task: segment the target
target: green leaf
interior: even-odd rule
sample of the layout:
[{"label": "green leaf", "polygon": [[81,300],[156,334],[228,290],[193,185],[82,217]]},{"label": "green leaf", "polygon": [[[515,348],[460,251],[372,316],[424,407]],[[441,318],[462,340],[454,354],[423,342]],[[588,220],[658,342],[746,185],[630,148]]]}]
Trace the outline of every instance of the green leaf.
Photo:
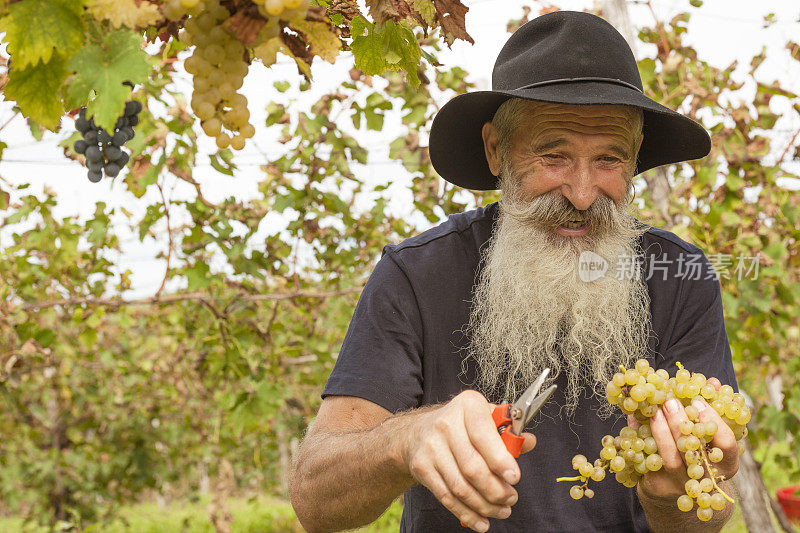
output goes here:
[{"label": "green leaf", "polygon": [[58,93],[67,76],[68,72],[63,60],[60,55],[56,55],[47,64],[43,63],[21,70],[12,67],[8,73],[8,82],[5,88],[5,99],[16,101],[24,115],[53,131],[58,129],[63,112],[63,108]]},{"label": "green leaf", "polygon": [[126,101],[130,95],[130,88],[122,84],[127,81],[134,84],[145,82],[151,71],[147,55],[141,48],[141,37],[134,31],[120,30],[108,34],[100,44],[87,45],[72,57],[67,66],[77,73],[69,87],[70,107],[77,107],[88,99],[93,90],[96,94],[96,98],[88,104],[87,114],[94,117],[98,125],[111,132],[117,117],[121,115]]},{"label": "green leaf", "polygon": [[54,52],[67,58],[80,49],[84,41],[84,26],[82,16],[83,7],[81,0],[24,0],[8,6],[8,15],[2,25],[6,32],[5,40],[9,43],[14,68],[23,69],[41,62],[48,63],[53,56]]},{"label": "green leaf", "polygon": [[420,46],[411,30],[405,26],[396,24],[389,19],[382,25],[374,25],[367,22],[361,17],[354,17],[352,28],[353,41],[351,45],[355,61],[355,66],[367,74],[379,75],[388,70],[396,71],[401,70],[405,72],[409,84],[416,88],[419,84],[418,71],[421,55]]}]

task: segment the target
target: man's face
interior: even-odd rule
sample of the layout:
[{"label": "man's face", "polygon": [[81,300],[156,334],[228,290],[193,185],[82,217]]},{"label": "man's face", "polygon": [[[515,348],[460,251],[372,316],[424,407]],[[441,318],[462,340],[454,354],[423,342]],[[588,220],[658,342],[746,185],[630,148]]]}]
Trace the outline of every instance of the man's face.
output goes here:
[{"label": "man's face", "polygon": [[[499,222],[483,255],[482,269],[475,289],[469,323],[470,339],[469,353],[477,365],[479,391],[496,393],[505,401],[510,401],[547,366],[554,375],[566,374],[565,412],[572,413],[587,388],[602,397],[604,385],[622,363],[626,365],[645,354],[648,333],[649,299],[646,285],[634,276],[618,276],[610,271],[591,282],[584,281],[578,273],[579,256],[588,250],[614,264],[621,258],[636,256],[642,228],[637,226],[635,217],[628,212],[625,200],[638,144],[635,116],[624,108],[563,106],[537,103],[511,137],[506,150],[500,147],[493,126],[483,128],[491,170],[499,174],[502,193]],[[578,229],[569,227],[572,220],[580,220]]]},{"label": "man's face", "polygon": [[[624,205],[630,187],[633,165],[642,139],[635,126],[633,110],[624,106],[600,105],[584,106],[526,102],[526,116],[512,133],[507,154],[502,153],[496,129],[490,122],[484,126],[484,139],[488,161],[493,174],[499,175],[504,167],[510,173],[514,188],[522,199],[530,200],[547,193],[562,196],[579,212],[586,211],[601,197],[606,197],[618,206]],[[551,230],[564,237],[584,237],[588,231],[580,213],[575,213],[574,220],[562,222]]]}]

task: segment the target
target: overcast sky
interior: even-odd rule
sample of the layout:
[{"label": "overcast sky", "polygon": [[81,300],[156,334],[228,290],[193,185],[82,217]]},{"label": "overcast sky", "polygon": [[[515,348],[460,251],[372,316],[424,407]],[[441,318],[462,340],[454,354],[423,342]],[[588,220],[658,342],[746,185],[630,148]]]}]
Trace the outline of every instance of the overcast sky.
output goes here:
[{"label": "overcast sky", "polygon": [[[783,46],[793,35],[797,41],[800,7],[794,0],[706,0],[702,8],[695,10],[688,30],[689,41],[704,59],[717,67],[725,67],[735,60],[739,61],[739,75],[746,72],[750,58],[765,44],[769,55],[759,71],[760,79],[767,82],[778,80],[786,87],[800,90],[800,63],[789,61]],[[62,134],[49,134],[39,143],[31,137],[23,120],[17,116],[0,133],[0,139],[8,144],[0,164],[0,176],[13,183],[31,183],[35,193],[47,186],[59,196],[58,216],[78,215],[83,218],[92,214],[95,202],[104,201],[111,207],[122,207],[141,214],[152,196],[137,200],[125,191],[120,179],[89,183],[84,167],[65,158],[57,143],[74,129],[72,121],[64,119]],[[259,168],[266,158],[279,156],[281,147],[273,141],[277,134],[264,129],[264,106],[270,101],[285,101],[290,95],[281,95],[271,88],[272,81],[283,79],[297,79],[296,68],[285,56],[270,70],[257,63],[252,66],[243,88],[257,133],[255,140],[236,156],[240,168],[234,179],[217,173],[208,164],[207,154],[213,152],[213,140],[203,139],[202,150],[195,176],[202,185],[205,196],[213,203],[233,194],[242,199],[257,196],[256,184],[263,178]],[[478,89],[488,89],[494,59],[507,38],[506,24],[509,19],[521,17],[523,6],[535,4],[515,0],[468,0],[467,29],[475,40],[474,46],[460,41],[440,54],[439,59],[445,66],[459,65],[469,72]],[[373,132],[361,136],[370,152],[370,164],[358,171],[365,179],[396,183],[392,193],[392,210],[406,216],[411,210],[409,196],[403,193],[409,178],[399,164],[388,161],[387,143],[401,132],[396,121],[386,120],[385,132]],[[132,233],[119,227],[124,249],[116,261],[120,268],[133,270],[134,290],[129,296],[151,296],[160,284],[164,271],[163,261],[155,259],[155,254],[166,249],[166,238],[139,243]],[[344,55],[332,66],[317,59],[313,65],[314,89],[304,99],[309,100],[336,86],[352,65],[352,58]],[[776,144],[782,150],[800,124],[797,114],[790,111],[784,99],[774,98],[773,110],[787,114],[776,126]],[[666,18],[688,6],[688,0],[652,0],[660,17]],[[645,5],[630,3],[633,26],[650,25],[653,18]],[[590,6],[591,2],[580,0],[564,0],[553,2],[563,9],[581,10]],[[185,198],[193,192],[179,183],[167,191],[171,198]],[[0,126],[12,118],[11,104],[3,101],[0,105]],[[766,29],[762,28],[763,16],[770,12],[776,13],[778,22]],[[0,231],[0,246],[8,245],[10,233]],[[181,86],[189,93],[188,82]],[[650,54],[640,47],[639,54]],[[787,183],[793,189],[799,184]]]}]

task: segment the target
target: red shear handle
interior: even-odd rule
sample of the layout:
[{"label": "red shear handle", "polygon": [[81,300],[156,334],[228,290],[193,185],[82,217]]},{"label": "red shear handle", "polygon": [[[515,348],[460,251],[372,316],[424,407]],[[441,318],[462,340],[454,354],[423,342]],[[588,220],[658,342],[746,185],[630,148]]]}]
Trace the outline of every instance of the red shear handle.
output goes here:
[{"label": "red shear handle", "polygon": [[493,411],[492,416],[496,426],[501,433],[500,436],[506,447],[513,457],[518,458],[521,452],[524,442],[524,437],[516,435],[511,432],[511,423],[510,412],[511,404],[502,404],[496,406]]},{"label": "red shear handle", "polygon": [[[511,432],[511,422],[510,413],[511,403],[495,406],[492,415],[493,420],[507,449],[515,458],[519,458],[524,441],[524,437],[516,435]],[[468,527],[462,522],[460,522],[461,526]]]}]

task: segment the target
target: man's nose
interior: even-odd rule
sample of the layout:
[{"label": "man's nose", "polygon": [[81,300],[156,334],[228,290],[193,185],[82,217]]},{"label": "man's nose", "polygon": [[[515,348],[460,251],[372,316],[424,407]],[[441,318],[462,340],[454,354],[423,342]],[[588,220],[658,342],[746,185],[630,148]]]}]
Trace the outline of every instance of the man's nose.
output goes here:
[{"label": "man's nose", "polygon": [[562,193],[572,204],[578,210],[583,211],[589,208],[599,195],[599,190],[590,164],[585,161],[580,161],[575,167],[574,171],[564,182],[562,186]]}]

